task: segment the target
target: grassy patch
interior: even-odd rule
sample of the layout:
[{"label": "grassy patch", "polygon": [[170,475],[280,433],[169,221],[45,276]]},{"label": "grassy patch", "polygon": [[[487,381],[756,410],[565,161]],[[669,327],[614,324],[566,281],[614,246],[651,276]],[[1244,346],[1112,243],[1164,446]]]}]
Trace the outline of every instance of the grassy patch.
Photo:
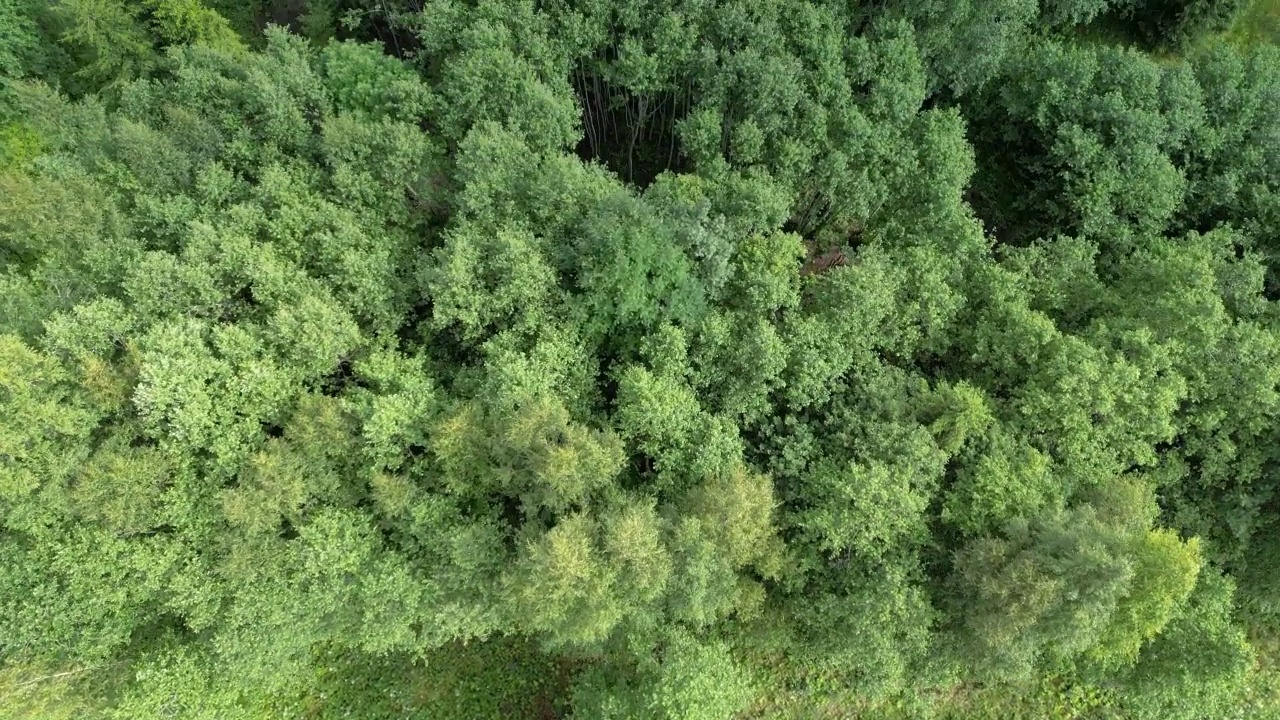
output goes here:
[{"label": "grassy patch", "polygon": [[38,133],[25,124],[17,122],[11,122],[0,126],[0,171],[18,168],[22,164],[40,154],[43,149],[41,139]]},{"label": "grassy patch", "polygon": [[127,668],[121,664],[103,667],[53,668],[38,666],[0,667],[0,720],[91,720],[103,717],[113,698],[127,678]]},{"label": "grassy patch", "polygon": [[300,716],[317,720],[356,718],[363,720],[504,720],[508,718],[547,719],[560,717],[564,710],[562,704],[569,675],[568,668],[547,656],[526,640],[502,638],[483,642],[450,645],[430,653],[424,660],[395,655],[377,660],[338,655],[323,658],[314,691],[299,703]]},{"label": "grassy patch", "polygon": [[1254,0],[1247,9],[1238,16],[1230,29],[1225,34],[1226,39],[1231,42],[1243,45],[1249,45],[1261,43],[1280,43],[1280,0]]},{"label": "grassy patch", "polygon": [[[533,644],[519,639],[504,638],[443,647],[422,659],[399,655],[372,659],[352,654],[332,653],[318,657],[311,689],[305,696],[265,698],[249,701],[261,717],[296,718],[300,720],[503,720],[549,720],[565,716],[570,667],[541,653]],[[126,664],[105,669],[21,667],[0,668],[0,720],[93,720],[107,717],[117,690],[130,674]]]}]

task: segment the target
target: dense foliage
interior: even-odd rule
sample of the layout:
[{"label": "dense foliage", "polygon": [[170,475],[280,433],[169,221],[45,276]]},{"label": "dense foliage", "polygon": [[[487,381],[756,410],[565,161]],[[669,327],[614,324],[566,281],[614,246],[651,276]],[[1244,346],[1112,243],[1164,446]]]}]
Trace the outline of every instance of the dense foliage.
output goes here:
[{"label": "dense foliage", "polygon": [[[220,1],[209,0],[0,0],[0,662],[3,711],[22,718],[545,717],[692,720],[892,712],[979,717],[974,693],[1005,692],[999,716],[1230,719],[1267,705],[1260,683],[1280,621],[1280,57],[1276,7],[1233,0],[616,0]],[[69,686],[59,711],[38,690]]]}]

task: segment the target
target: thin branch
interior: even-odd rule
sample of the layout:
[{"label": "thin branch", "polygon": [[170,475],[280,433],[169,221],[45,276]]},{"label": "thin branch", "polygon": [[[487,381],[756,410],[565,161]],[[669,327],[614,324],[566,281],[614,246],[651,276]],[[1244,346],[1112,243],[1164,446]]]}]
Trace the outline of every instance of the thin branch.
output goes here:
[{"label": "thin branch", "polygon": [[76,675],[99,669],[96,667],[88,667],[74,670],[56,673],[39,677],[19,683],[15,687],[19,688],[32,685],[49,680]]},{"label": "thin branch", "polygon": [[385,6],[385,2],[380,0],[379,5],[382,11],[384,17],[388,25],[388,29],[392,37],[396,52],[396,57],[402,58],[403,54],[398,41],[398,37],[394,25],[393,21]]}]

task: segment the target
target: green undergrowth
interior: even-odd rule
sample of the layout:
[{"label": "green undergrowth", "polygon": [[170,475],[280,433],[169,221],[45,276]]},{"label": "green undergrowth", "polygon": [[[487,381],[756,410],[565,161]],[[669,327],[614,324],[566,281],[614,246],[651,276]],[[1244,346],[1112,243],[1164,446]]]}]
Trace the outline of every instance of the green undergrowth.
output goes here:
[{"label": "green undergrowth", "polygon": [[[422,658],[392,654],[373,661],[342,653],[320,653],[306,694],[298,697],[286,696],[249,700],[265,717],[328,720],[351,718],[363,720],[490,720],[558,718],[564,716],[570,667],[551,658],[523,640],[507,638],[442,647]],[[129,669],[123,665],[56,669],[37,667],[11,667],[0,670],[0,720],[124,720],[111,712],[120,682],[128,680]]]},{"label": "green undergrowth", "polygon": [[315,684],[316,691],[301,701],[302,717],[320,719],[358,717],[362,720],[445,720],[470,717],[476,720],[501,720],[507,718],[552,718],[561,716],[558,700],[563,694],[567,675],[553,660],[524,641],[508,638],[444,647],[421,659],[393,656],[371,663],[359,663],[340,655],[328,658]]},{"label": "green undergrowth", "polygon": [[1235,43],[1246,45],[1270,42],[1280,42],[1280,0],[1254,0],[1245,11],[1240,14],[1225,35],[1226,39]]},{"label": "green undergrowth", "polygon": [[[523,640],[506,638],[442,648],[425,658],[390,656],[372,662],[337,653],[319,657],[312,691],[301,697],[285,697],[262,703],[263,716],[317,720],[352,718],[359,720],[548,720],[568,717],[567,701],[574,668],[545,655]],[[1115,705],[1115,695],[1104,689],[1069,684],[1058,677],[1027,684],[967,685],[872,702],[829,689],[818,699],[811,690],[768,691],[742,720],[1128,720]],[[0,720],[107,720],[116,688],[129,675],[126,667],[88,668],[7,668],[0,671]],[[1260,660],[1246,687],[1237,717],[1241,720],[1271,720],[1280,718],[1280,637],[1254,637]]]}]

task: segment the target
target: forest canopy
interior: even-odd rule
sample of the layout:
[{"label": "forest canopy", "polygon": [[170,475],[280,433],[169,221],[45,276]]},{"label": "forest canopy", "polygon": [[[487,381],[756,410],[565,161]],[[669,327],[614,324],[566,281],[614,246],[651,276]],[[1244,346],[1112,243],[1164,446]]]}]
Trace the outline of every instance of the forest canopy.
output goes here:
[{"label": "forest canopy", "polygon": [[1273,0],[146,0],[0,0],[0,718],[541,718],[670,720],[1043,717],[1213,720],[1280,713],[1280,10]]}]

